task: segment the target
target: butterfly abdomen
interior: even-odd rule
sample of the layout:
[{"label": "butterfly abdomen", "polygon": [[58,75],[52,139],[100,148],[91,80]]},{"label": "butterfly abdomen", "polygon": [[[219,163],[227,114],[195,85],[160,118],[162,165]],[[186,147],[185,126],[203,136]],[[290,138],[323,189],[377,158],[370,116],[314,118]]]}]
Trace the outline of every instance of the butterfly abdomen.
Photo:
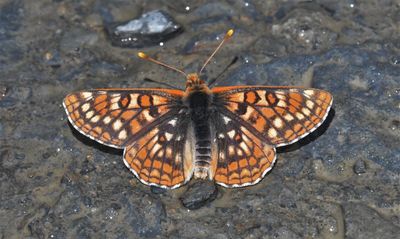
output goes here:
[{"label": "butterfly abdomen", "polygon": [[197,90],[199,91],[195,91],[191,92],[187,98],[187,104],[190,110],[190,115],[192,123],[194,133],[195,141],[195,157],[194,178],[205,178],[210,177],[211,151],[211,141],[210,118],[210,111],[209,107],[210,103],[210,95],[203,91]]}]

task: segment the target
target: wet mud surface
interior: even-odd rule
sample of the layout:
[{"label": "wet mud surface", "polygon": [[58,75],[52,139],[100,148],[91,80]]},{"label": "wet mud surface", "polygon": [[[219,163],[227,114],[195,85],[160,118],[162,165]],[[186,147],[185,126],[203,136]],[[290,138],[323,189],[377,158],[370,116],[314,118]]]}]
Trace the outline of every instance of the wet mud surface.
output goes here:
[{"label": "wet mud surface", "polygon": [[[0,0],[0,238],[313,238],[396,238],[400,233],[400,30],[400,4],[396,1],[195,1],[112,1],[21,1]],[[69,92],[86,89],[112,87],[154,87],[159,85],[142,80],[148,78],[184,88],[184,79],[181,75],[137,58],[138,47],[150,55],[188,72],[196,72],[230,27],[237,32],[206,68],[206,78],[213,79],[237,56],[237,62],[223,73],[216,85],[295,85],[319,88],[330,91],[334,98],[333,108],[326,122],[314,133],[295,144],[278,149],[278,162],[258,185],[237,189],[227,189],[205,182],[192,182],[176,190],[157,189],[141,184],[122,162],[122,152],[98,144],[77,133],[68,123],[61,101]],[[168,25],[170,21],[181,27],[176,33],[163,36],[163,30],[156,34],[162,42],[155,44],[148,31],[134,33],[142,44],[119,47],[109,35],[109,29],[136,19],[153,10],[159,10],[171,17],[157,23]]]}]

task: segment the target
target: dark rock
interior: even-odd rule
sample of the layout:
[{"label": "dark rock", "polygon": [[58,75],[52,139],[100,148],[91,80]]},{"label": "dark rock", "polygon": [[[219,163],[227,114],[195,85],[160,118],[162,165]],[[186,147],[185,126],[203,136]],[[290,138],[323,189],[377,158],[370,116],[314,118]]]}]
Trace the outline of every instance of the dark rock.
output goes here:
[{"label": "dark rock", "polygon": [[20,160],[26,159],[25,158],[26,155],[23,153],[16,152],[14,155],[15,159]]},{"label": "dark rock", "polygon": [[122,47],[138,48],[155,45],[174,37],[182,31],[182,27],[174,21],[172,17],[165,12],[160,10],[153,10],[142,15],[137,19],[131,20],[127,22],[110,24],[107,29],[112,45]]},{"label": "dark rock", "polygon": [[154,186],[151,186],[151,192],[155,194],[163,194],[169,190],[162,188]]},{"label": "dark rock", "polygon": [[206,181],[197,181],[188,187],[187,191],[182,195],[180,199],[183,205],[187,208],[192,210],[201,208],[202,207],[208,204],[214,200],[217,196],[218,192],[217,188],[214,183]]},{"label": "dark rock", "polygon": [[360,175],[366,172],[367,167],[365,161],[361,160],[357,160],[354,165],[353,168],[354,173],[357,173],[355,174]]}]

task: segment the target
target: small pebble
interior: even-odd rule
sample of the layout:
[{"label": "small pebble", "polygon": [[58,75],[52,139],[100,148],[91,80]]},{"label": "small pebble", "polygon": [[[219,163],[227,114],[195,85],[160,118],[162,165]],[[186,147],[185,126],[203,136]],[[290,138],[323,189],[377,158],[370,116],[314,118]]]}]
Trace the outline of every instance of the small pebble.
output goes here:
[{"label": "small pebble", "polygon": [[121,47],[136,48],[148,46],[157,45],[175,36],[182,31],[182,27],[176,23],[172,17],[163,11],[159,10],[154,10],[144,14],[137,19],[134,19],[124,23],[117,23],[111,24],[107,28],[112,45]]},{"label": "small pebble", "polygon": [[355,174],[360,175],[366,172],[366,163],[362,160],[357,160],[354,165],[353,168],[354,173],[357,173]]},{"label": "small pebble", "polygon": [[218,192],[217,188],[214,183],[213,183],[209,181],[203,181],[205,180],[201,181],[198,181],[191,185],[189,187],[185,193],[184,193],[180,199],[184,206],[185,207],[192,210],[201,208],[202,207],[208,204],[214,200],[217,196]]}]

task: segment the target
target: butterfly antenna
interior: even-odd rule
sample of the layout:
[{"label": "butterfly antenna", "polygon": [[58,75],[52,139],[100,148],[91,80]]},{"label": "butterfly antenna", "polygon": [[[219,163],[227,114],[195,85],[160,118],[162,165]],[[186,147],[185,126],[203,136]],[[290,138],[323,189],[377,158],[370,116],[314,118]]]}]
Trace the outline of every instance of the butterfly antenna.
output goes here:
[{"label": "butterfly antenna", "polygon": [[199,76],[203,70],[210,61],[214,56],[217,52],[222,46],[225,42],[233,36],[234,32],[234,31],[235,30],[232,29],[228,30],[223,39],[214,51],[206,61],[202,67],[199,72]]},{"label": "butterfly antenna", "polygon": [[152,58],[146,54],[142,52],[138,52],[138,57],[145,60],[152,62],[165,67],[169,69],[173,70],[182,74],[187,78],[187,74],[183,71],[172,66],[171,66],[159,61]]},{"label": "butterfly antenna", "polygon": [[210,87],[217,82],[217,81],[222,78],[220,78],[226,71],[227,70],[233,65],[237,62],[238,58],[237,56],[235,57],[234,57],[232,61],[214,78],[212,79],[208,82],[208,87]]}]

